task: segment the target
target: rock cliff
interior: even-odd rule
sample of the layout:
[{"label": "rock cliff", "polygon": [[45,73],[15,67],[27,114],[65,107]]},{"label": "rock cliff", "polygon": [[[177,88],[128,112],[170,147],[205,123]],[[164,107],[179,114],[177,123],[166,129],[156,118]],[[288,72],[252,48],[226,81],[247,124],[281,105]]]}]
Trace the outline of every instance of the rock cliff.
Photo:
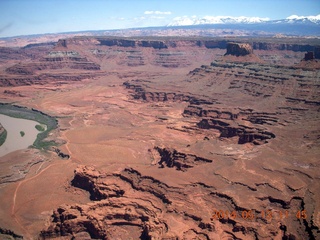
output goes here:
[{"label": "rock cliff", "polygon": [[[192,237],[199,239],[219,239],[224,237],[235,238],[271,238],[276,235],[296,239],[297,235],[293,231],[292,225],[288,228],[285,223],[279,226],[276,222],[268,222],[268,229],[259,227],[265,224],[263,217],[256,225],[240,216],[250,211],[237,201],[237,197],[221,192],[217,189],[218,182],[210,185],[200,182],[185,185],[183,188],[170,186],[163,182],[150,176],[146,176],[134,169],[127,168],[118,173],[107,173],[99,172],[95,168],[86,166],[79,166],[75,171],[74,179],[72,181],[73,186],[90,192],[92,201],[86,204],[65,205],[55,209],[51,217],[51,224],[41,232],[40,239],[47,239],[65,237],[72,239],[82,236],[97,239],[125,239],[130,237],[136,239],[174,239]],[[305,204],[303,199],[299,197],[291,197],[278,193],[278,197],[269,196],[261,193],[257,197],[274,203],[274,207],[282,211],[298,204]],[[235,217],[231,219],[213,212],[223,202],[233,209]],[[245,186],[254,195],[262,185]],[[164,149],[159,148],[162,158],[166,155],[178,155]],[[295,223],[296,231],[303,231],[303,226]],[[206,206],[206,210],[199,208],[199,198],[195,196],[201,196],[201,205]],[[280,195],[284,195],[284,200],[279,199]],[[179,203],[183,200],[183,204]]]},{"label": "rock cliff", "polygon": [[[171,40],[173,39],[163,37],[162,40],[142,40],[138,38],[134,38],[108,37],[98,37],[97,39],[101,45],[109,46],[130,47],[145,47],[157,49],[161,49],[174,48],[183,46],[196,47],[204,47],[208,49],[220,48],[221,49],[226,49],[229,42],[228,39],[209,39],[203,38],[202,40],[198,40],[190,39],[186,40],[182,38],[178,40]],[[270,51],[275,50],[285,51],[283,50],[304,52],[309,51],[314,51],[316,45],[312,44],[306,44],[296,43],[291,40],[285,39],[278,39],[275,41],[264,41],[261,39],[260,41],[254,40],[250,40],[245,38],[238,42],[240,44],[244,44],[249,41],[251,42],[252,49],[257,50],[266,50]],[[80,41],[80,39],[77,40]]]},{"label": "rock cliff", "polygon": [[[281,43],[285,40],[277,39],[280,43],[272,43],[269,39],[259,42],[247,39],[236,39],[238,43],[231,43],[226,39],[217,39],[203,38],[199,39],[189,38],[168,38],[164,37],[146,38],[100,37],[76,37],[68,39],[60,39],[57,43],[37,44],[29,45],[23,48],[12,48],[0,47],[0,62],[9,61],[4,65],[3,69],[0,73],[0,78],[5,80],[0,85],[11,84],[33,84],[38,83],[37,79],[44,74],[52,74],[52,71],[57,72],[61,72],[61,76],[72,75],[74,70],[80,70],[93,78],[97,72],[108,71],[110,66],[118,66],[139,67],[143,66],[171,68],[186,68],[192,65],[196,62],[203,63],[213,60],[222,55],[223,49],[227,49],[226,60],[231,61],[235,61],[234,57],[238,56],[247,57],[242,61],[253,62],[262,62],[260,55],[264,61],[269,61],[275,63],[297,64],[301,60],[302,56],[298,58],[295,52],[315,51],[315,58],[319,56],[316,43],[297,43],[291,40],[287,43]],[[275,57],[262,52],[256,53],[255,57],[252,55],[253,49],[267,51],[291,51],[291,53],[279,54]],[[18,81],[21,76],[24,79]],[[67,76],[65,80],[69,80]]]},{"label": "rock cliff", "polygon": [[72,51],[52,51],[37,63],[36,62],[25,64],[20,64],[20,63],[6,69],[6,72],[10,74],[23,75],[31,75],[36,74],[37,71],[41,71],[51,69],[59,69],[68,68],[72,69],[91,70],[100,70],[100,66],[96,63],[90,62],[84,57],[81,57],[78,52]]}]

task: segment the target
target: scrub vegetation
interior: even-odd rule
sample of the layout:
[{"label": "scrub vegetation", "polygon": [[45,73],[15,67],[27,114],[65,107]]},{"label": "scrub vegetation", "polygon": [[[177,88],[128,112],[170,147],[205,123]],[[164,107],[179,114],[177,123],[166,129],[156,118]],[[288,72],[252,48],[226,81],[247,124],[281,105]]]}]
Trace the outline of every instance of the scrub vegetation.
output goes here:
[{"label": "scrub vegetation", "polygon": [[1,147],[4,143],[7,137],[7,132],[4,128],[4,130],[0,135],[0,145]]},{"label": "scrub vegetation", "polygon": [[36,125],[35,127],[38,131],[42,132],[45,131],[45,127],[42,125]]}]

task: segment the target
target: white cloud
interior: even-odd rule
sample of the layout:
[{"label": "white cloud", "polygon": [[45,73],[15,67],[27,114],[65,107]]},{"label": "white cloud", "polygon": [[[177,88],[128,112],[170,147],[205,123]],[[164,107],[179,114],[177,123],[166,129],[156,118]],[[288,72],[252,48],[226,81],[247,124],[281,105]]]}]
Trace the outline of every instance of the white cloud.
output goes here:
[{"label": "white cloud", "polygon": [[122,20],[120,21],[127,20],[123,17],[109,17],[110,20]]},{"label": "white cloud", "polygon": [[139,21],[147,19],[146,18],[142,16],[140,17],[134,17],[133,20],[135,21]]},{"label": "white cloud", "polygon": [[162,12],[160,11],[145,11],[144,14],[149,15],[153,14],[160,15],[170,15],[173,13],[169,11]]}]

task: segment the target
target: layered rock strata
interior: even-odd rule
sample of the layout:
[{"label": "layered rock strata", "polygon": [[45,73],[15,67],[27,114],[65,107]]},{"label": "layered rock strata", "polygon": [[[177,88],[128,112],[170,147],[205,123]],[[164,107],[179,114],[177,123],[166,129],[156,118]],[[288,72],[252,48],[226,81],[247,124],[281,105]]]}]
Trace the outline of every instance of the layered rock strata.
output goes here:
[{"label": "layered rock strata", "polygon": [[96,63],[90,62],[84,57],[81,57],[78,52],[72,51],[52,51],[46,56],[45,56],[43,60],[41,58],[39,63],[19,64],[13,66],[6,69],[6,73],[21,75],[33,75],[36,71],[40,71],[48,69],[57,69],[68,68],[72,69],[95,70],[100,70],[100,66]]},{"label": "layered rock strata", "polygon": [[[187,117],[190,116],[197,117],[200,119],[194,127],[201,129],[214,129],[220,131],[220,138],[227,138],[238,137],[238,144],[251,143],[258,145],[267,143],[269,139],[275,138],[275,134],[269,131],[268,129],[261,126],[263,124],[274,124],[278,122],[277,117],[269,116],[269,113],[260,113],[249,111],[248,112],[244,111],[236,113],[215,109],[212,105],[219,103],[212,99],[202,99],[195,96],[187,96],[179,93],[157,92],[148,92],[139,84],[125,82],[124,86],[129,89],[133,90],[132,93],[133,98],[139,100],[143,100],[147,102],[157,102],[184,101],[190,104],[184,109],[183,116]],[[245,123],[245,121],[251,122],[251,126]]]},{"label": "layered rock strata", "polygon": [[[252,55],[252,49],[266,51],[270,50],[300,52],[313,51],[316,59],[319,54],[315,42],[305,40],[306,44],[300,44],[291,40],[285,44],[282,40],[276,39],[282,43],[273,43],[269,40],[265,42],[261,42],[254,40],[250,40],[250,45],[244,42],[249,39],[238,39],[237,43],[228,43],[228,39],[215,39],[205,38],[201,39],[187,38],[176,39],[164,38],[138,38],[82,37],[75,37],[68,39],[62,39],[55,43],[38,44],[30,45],[20,49],[12,48],[0,48],[0,62],[5,63],[5,70],[0,74],[1,86],[39,84],[48,75],[59,72],[62,78],[67,81],[71,79],[74,71],[81,71],[81,74],[85,73],[90,78],[94,78],[98,72],[108,68],[107,66],[115,64],[119,66],[139,67],[140,66],[158,66],[166,68],[185,68],[191,66],[196,61],[211,60],[216,58],[220,53],[221,49],[227,49],[227,56],[241,56],[243,57]],[[259,54],[267,61],[276,61],[280,63],[283,61],[288,61],[288,63],[298,63],[301,58],[297,59],[296,55],[285,53],[285,57],[264,56],[264,52]],[[261,62],[258,53],[252,61]]]},{"label": "layered rock strata", "polygon": [[172,102],[179,101],[189,102],[197,105],[202,104],[213,104],[212,101],[209,101],[196,96],[192,96],[181,93],[175,92],[164,92],[166,91],[161,92],[149,91],[145,90],[143,86],[142,87],[139,83],[131,82],[124,82],[123,84],[126,88],[131,90],[132,95],[134,99],[139,100],[143,100],[147,102],[153,102],[153,101],[157,102],[174,101]]},{"label": "layered rock strata", "polygon": [[200,75],[210,76],[211,78],[207,83],[207,85],[221,84],[222,81],[226,81],[227,84],[223,85],[224,89],[233,92],[239,91],[247,95],[266,98],[271,97],[275,97],[284,98],[290,101],[294,99],[297,101],[302,101],[306,104],[315,105],[319,105],[317,94],[319,91],[319,84],[313,80],[319,78],[318,72],[311,70],[300,71],[302,70],[297,67],[273,66],[264,64],[244,63],[228,63],[212,62],[210,66],[203,66],[194,70],[189,73],[190,78],[188,82],[197,82],[202,76]]}]

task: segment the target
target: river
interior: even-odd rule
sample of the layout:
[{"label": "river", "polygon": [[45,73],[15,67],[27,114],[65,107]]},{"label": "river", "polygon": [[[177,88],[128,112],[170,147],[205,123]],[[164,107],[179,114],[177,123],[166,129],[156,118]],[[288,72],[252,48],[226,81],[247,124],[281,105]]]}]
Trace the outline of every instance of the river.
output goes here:
[{"label": "river", "polygon": [[[38,133],[41,133],[34,127],[41,124],[35,121],[25,119],[17,118],[10,117],[6,115],[0,114],[0,122],[7,131],[7,136],[6,140],[2,146],[0,146],[0,157],[1,157],[11,152],[22,149],[25,149],[32,145],[36,139]],[[21,131],[24,131],[24,136],[21,136]]]}]

